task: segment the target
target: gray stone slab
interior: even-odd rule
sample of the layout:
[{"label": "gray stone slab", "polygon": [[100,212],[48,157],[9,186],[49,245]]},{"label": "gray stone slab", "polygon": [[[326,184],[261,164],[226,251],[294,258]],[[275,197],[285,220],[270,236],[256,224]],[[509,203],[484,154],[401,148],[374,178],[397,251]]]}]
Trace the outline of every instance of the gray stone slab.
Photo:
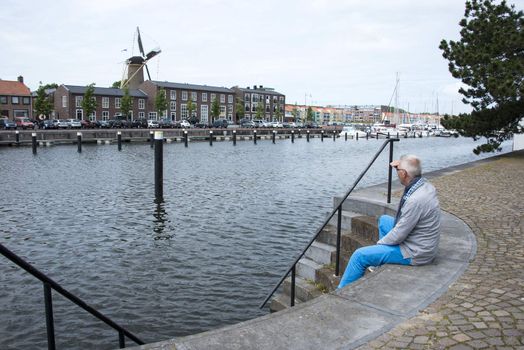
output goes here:
[{"label": "gray stone slab", "polygon": [[438,259],[433,263],[428,265],[414,266],[386,265],[375,273],[369,274],[352,284],[336,292],[336,294],[351,301],[357,302],[385,312],[400,316],[407,317],[412,315],[442,294],[442,288],[446,288],[458,277],[457,273],[465,263],[451,260]]},{"label": "gray stone slab", "polygon": [[[395,316],[386,314],[355,303],[349,303],[345,300],[332,295],[325,295],[293,309],[282,311],[278,313],[217,330],[186,337],[179,340],[174,340],[172,344],[179,350],[186,349],[318,349],[348,348],[359,343],[362,339],[374,334],[395,320]],[[149,347],[146,349],[170,349],[170,347]],[[271,318],[269,323],[267,317]]]}]

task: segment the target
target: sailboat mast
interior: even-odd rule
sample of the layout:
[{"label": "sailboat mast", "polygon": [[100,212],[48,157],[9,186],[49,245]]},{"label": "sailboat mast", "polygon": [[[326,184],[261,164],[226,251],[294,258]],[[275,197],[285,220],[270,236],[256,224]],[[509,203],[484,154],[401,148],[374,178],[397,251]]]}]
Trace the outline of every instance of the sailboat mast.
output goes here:
[{"label": "sailboat mast", "polygon": [[398,108],[398,100],[399,82],[399,74],[397,71],[396,76],[396,82],[395,93],[395,97],[394,114],[393,123],[397,124],[399,123]]}]

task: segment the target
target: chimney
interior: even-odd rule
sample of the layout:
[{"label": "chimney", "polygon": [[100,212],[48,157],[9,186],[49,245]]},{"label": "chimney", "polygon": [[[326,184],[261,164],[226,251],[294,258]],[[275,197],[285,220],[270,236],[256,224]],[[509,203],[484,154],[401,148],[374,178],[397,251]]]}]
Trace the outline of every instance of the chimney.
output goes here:
[{"label": "chimney", "polygon": [[257,87],[256,84],[255,86],[254,84],[253,89],[255,89],[256,91]]},{"label": "chimney", "polygon": [[264,87],[261,85],[259,85],[259,88],[262,89]]},{"label": "chimney", "polygon": [[18,76],[18,82],[23,83],[24,83],[24,81],[23,76]]}]

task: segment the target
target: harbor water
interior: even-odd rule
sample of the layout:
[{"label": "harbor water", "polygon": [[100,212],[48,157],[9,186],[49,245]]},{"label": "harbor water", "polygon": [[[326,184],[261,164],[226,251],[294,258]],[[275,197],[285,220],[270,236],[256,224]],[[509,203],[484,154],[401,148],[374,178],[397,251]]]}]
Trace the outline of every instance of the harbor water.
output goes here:
[{"label": "harbor water", "polygon": [[[3,183],[0,198],[0,241],[7,247],[27,260],[67,289],[147,342],[159,341],[212,329],[260,316],[268,312],[257,307],[319,226],[332,206],[332,197],[345,193],[385,140],[323,140],[290,140],[239,142],[234,147],[231,142],[199,143],[164,145],[164,203],[154,203],[154,151],[146,144],[125,144],[119,153],[115,145],[84,145],[81,154],[74,145],[39,148],[36,156],[26,147],[0,147],[0,177]],[[5,258],[0,257],[0,349],[47,349],[42,284]],[[53,293],[57,349],[112,349],[118,347],[118,333],[57,294]],[[402,139],[395,144],[395,157],[412,152],[422,158],[425,172],[474,161],[494,154],[476,156],[471,151],[478,143],[466,138],[432,138]],[[387,182],[388,151],[383,153],[359,187]],[[508,143],[503,151],[511,150]]]}]

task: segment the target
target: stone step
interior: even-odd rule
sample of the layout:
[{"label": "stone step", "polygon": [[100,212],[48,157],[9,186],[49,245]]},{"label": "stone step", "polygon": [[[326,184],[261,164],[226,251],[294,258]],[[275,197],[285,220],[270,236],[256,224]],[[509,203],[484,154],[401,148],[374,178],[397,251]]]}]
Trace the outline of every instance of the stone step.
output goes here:
[{"label": "stone step", "polygon": [[[276,293],[272,298],[269,307],[271,313],[283,310],[290,307],[290,296],[282,293]],[[301,301],[296,299],[295,301],[295,305],[297,305],[301,303]]]},{"label": "stone step", "polygon": [[296,275],[301,277],[301,278],[313,280],[314,281],[316,277],[316,270],[322,268],[322,265],[321,265],[310,259],[305,257],[303,257],[303,258],[299,260],[296,266]]},{"label": "stone step", "polygon": [[[311,280],[307,280],[300,277],[295,277],[295,299],[297,299],[304,302],[310,300],[323,294],[327,289]],[[291,277],[289,277],[284,280],[283,285],[283,293],[289,297],[291,293]]]},{"label": "stone step", "polygon": [[[318,271],[317,269],[317,274],[316,279],[318,283],[326,288],[328,292],[330,292],[336,289],[340,281],[340,277],[334,275],[336,269],[329,267],[324,267]],[[345,264],[340,270],[340,275],[342,275],[345,268]]]},{"label": "stone step", "polygon": [[[351,229],[351,226],[352,218],[363,215],[358,213],[350,211],[344,210],[342,212],[341,224],[341,228],[343,231],[347,231]],[[330,220],[328,224],[331,226],[337,227],[338,221],[338,214],[336,213]]]},{"label": "stone step", "polygon": [[351,232],[355,235],[374,242],[378,241],[378,227],[377,218],[370,216],[360,216],[353,219],[352,222]]},{"label": "stone step", "polygon": [[315,240],[307,251],[304,256],[310,259],[321,265],[330,264],[335,260],[336,251],[336,247],[331,245],[316,241]]}]

